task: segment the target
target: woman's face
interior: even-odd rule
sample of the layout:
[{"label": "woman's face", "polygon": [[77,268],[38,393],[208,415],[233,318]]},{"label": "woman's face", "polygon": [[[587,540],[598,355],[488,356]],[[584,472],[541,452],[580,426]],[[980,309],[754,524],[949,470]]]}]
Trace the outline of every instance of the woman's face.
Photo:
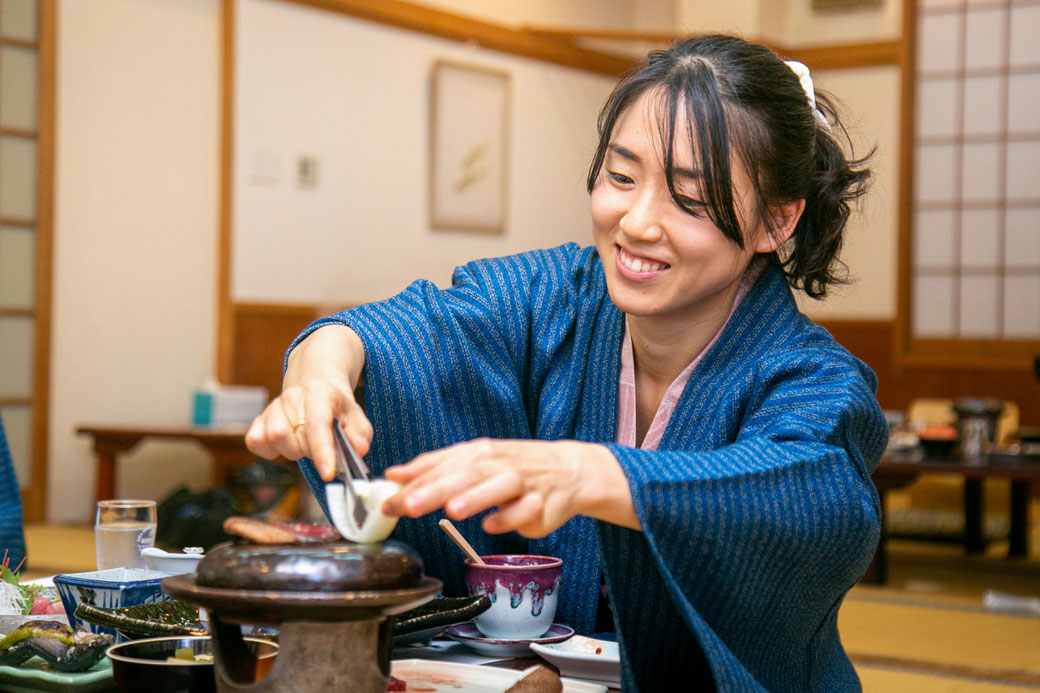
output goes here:
[{"label": "woman's face", "polygon": [[776,246],[754,212],[754,196],[749,179],[737,157],[731,157],[736,209],[746,241],[744,250],[728,239],[708,217],[684,116],[678,117],[674,150],[674,180],[677,191],[694,214],[686,211],[673,200],[666,181],[658,123],[653,112],[658,102],[655,94],[649,91],[633,103],[619,116],[598,178],[590,195],[595,244],[604,266],[609,293],[615,305],[628,315],[680,321],[701,321],[729,313],[740,277],[756,252],[771,252]]}]

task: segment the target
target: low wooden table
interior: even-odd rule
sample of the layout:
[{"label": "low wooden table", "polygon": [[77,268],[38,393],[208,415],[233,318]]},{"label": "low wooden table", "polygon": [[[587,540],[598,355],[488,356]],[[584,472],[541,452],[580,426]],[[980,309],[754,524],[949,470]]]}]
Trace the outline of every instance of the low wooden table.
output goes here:
[{"label": "low wooden table", "polygon": [[145,439],[169,439],[193,441],[208,450],[213,460],[211,478],[214,485],[227,486],[235,469],[255,461],[255,457],[246,447],[244,439],[247,427],[196,427],[192,426],[174,427],[121,426],[103,425],[81,425],[75,430],[79,434],[92,436],[97,462],[96,501],[115,498],[115,469],[119,454],[129,451]]},{"label": "low wooden table", "polygon": [[[887,491],[910,484],[923,474],[934,473],[958,474],[964,477],[965,548],[969,553],[982,552],[986,544],[983,531],[984,512],[982,482],[988,478],[1006,478],[1011,480],[1010,507],[1009,558],[1027,557],[1029,553],[1029,503],[1032,484],[1040,482],[1040,462],[1024,460],[1010,460],[1005,457],[984,456],[977,460],[971,461],[955,456],[939,458],[924,458],[919,454],[885,454],[872,476],[884,509]],[[882,585],[887,577],[887,532],[883,523],[876,555],[863,580]]]}]

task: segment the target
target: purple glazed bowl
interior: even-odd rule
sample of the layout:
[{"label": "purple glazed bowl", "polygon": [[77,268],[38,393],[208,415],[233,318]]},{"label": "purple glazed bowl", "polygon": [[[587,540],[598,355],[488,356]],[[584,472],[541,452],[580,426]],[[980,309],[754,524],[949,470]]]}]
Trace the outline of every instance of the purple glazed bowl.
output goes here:
[{"label": "purple glazed bowl", "polygon": [[492,607],[475,618],[474,623],[478,630],[489,638],[514,640],[539,638],[553,625],[558,599],[558,590],[562,577],[562,559],[535,555],[492,555],[481,557],[485,566],[466,559],[466,583],[470,596],[489,595]]}]

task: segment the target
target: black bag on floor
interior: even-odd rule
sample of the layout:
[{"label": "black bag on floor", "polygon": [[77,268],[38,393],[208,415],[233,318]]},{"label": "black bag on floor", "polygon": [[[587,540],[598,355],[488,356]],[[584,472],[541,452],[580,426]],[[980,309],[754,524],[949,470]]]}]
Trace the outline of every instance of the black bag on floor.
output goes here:
[{"label": "black bag on floor", "polygon": [[178,552],[185,547],[194,546],[201,547],[208,551],[212,547],[232,538],[222,530],[224,519],[237,514],[235,495],[227,489],[215,488],[199,492],[192,492],[186,487],[181,487],[157,505],[157,525],[155,543],[157,547],[167,551]]}]

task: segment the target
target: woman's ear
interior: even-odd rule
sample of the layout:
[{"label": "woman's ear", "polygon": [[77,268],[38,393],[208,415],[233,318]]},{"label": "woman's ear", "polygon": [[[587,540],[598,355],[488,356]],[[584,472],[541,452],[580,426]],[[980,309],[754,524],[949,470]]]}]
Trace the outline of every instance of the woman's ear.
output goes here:
[{"label": "woman's ear", "polygon": [[790,238],[805,208],[805,199],[800,199],[770,209],[771,224],[763,229],[763,233],[760,234],[755,247],[756,253],[770,253],[775,251]]}]

